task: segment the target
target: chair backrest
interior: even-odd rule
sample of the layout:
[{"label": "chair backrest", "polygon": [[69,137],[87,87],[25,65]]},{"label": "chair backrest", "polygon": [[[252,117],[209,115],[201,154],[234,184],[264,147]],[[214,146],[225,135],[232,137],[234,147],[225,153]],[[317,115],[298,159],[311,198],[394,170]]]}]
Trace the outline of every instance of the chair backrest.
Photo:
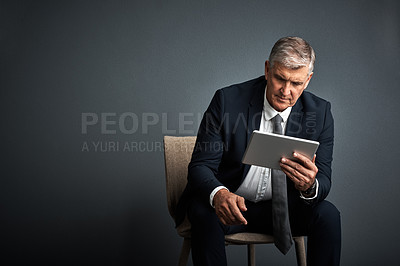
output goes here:
[{"label": "chair backrest", "polygon": [[164,136],[164,153],[165,161],[166,183],[166,187],[168,207],[170,215],[175,219],[176,211],[176,207],[179,199],[185,187],[187,182],[187,178],[188,164],[189,164],[196,140],[195,136],[184,137]]}]

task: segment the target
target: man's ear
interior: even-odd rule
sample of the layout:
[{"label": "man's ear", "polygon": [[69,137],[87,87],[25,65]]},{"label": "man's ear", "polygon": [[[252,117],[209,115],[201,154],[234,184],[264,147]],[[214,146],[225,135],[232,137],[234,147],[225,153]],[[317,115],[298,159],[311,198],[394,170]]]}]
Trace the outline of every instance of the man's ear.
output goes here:
[{"label": "man's ear", "polygon": [[265,63],[265,79],[267,79],[269,68],[270,70],[270,64],[268,60],[266,60]]},{"label": "man's ear", "polygon": [[306,82],[306,84],[304,88],[305,89],[306,89],[313,75],[313,72],[311,72]]}]

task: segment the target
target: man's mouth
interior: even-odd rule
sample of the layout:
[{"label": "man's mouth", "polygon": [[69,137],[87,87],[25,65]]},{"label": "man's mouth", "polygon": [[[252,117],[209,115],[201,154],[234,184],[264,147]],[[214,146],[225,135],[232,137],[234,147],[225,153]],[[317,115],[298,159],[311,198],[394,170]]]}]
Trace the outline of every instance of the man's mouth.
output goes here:
[{"label": "man's mouth", "polygon": [[286,102],[291,100],[289,98],[285,98],[278,96],[277,95],[277,99],[282,102]]}]

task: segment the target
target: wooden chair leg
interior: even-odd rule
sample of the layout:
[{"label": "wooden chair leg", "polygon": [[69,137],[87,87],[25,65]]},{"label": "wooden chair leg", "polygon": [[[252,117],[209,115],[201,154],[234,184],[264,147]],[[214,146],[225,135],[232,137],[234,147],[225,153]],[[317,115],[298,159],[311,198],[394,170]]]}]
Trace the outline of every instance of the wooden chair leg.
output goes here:
[{"label": "wooden chair leg", "polygon": [[295,238],[294,238],[296,253],[297,265],[300,266],[306,266],[306,252],[305,248],[304,237],[297,237]]},{"label": "wooden chair leg", "polygon": [[249,244],[247,245],[248,255],[248,266],[255,266],[255,245],[253,244]]},{"label": "wooden chair leg", "polygon": [[179,259],[179,261],[178,265],[181,266],[186,266],[188,261],[190,251],[191,247],[191,242],[190,238],[184,238]]}]

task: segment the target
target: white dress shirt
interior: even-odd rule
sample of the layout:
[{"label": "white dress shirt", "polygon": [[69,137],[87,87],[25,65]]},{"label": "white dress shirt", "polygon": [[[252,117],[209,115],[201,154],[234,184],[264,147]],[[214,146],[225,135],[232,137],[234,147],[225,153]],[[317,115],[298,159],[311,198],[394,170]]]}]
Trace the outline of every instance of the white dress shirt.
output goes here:
[{"label": "white dress shirt", "polygon": [[[250,201],[257,202],[263,200],[268,200],[272,199],[271,174],[271,169],[252,165],[249,170],[243,182],[235,193],[236,194],[241,196]],[[289,107],[282,112],[276,111],[269,103],[264,93],[264,104],[263,108],[261,121],[259,130],[263,132],[272,133],[273,131],[273,124],[272,119],[278,114],[283,118],[282,125],[283,132],[285,132],[287,121],[291,111],[292,107]]]},{"label": "white dress shirt", "polygon": [[[240,186],[235,193],[236,194],[243,197],[247,200],[254,202],[258,202],[264,200],[268,200],[272,199],[271,174],[271,169],[252,165],[249,170],[244,180]],[[266,91],[265,89],[264,98],[264,104],[263,108],[261,121],[259,130],[263,132],[272,133],[273,131],[273,125],[272,118],[278,114],[283,118],[282,126],[283,132],[285,132],[287,121],[289,117],[292,107],[289,107],[282,112],[276,111],[269,103],[266,97]],[[210,203],[213,207],[213,200],[214,196],[220,189],[227,188],[223,186],[218,186],[220,187],[215,188],[210,195]],[[316,179],[316,193],[314,197],[308,198],[303,197],[300,192],[300,197],[304,199],[314,199],[318,193],[318,189],[319,185]]]}]

